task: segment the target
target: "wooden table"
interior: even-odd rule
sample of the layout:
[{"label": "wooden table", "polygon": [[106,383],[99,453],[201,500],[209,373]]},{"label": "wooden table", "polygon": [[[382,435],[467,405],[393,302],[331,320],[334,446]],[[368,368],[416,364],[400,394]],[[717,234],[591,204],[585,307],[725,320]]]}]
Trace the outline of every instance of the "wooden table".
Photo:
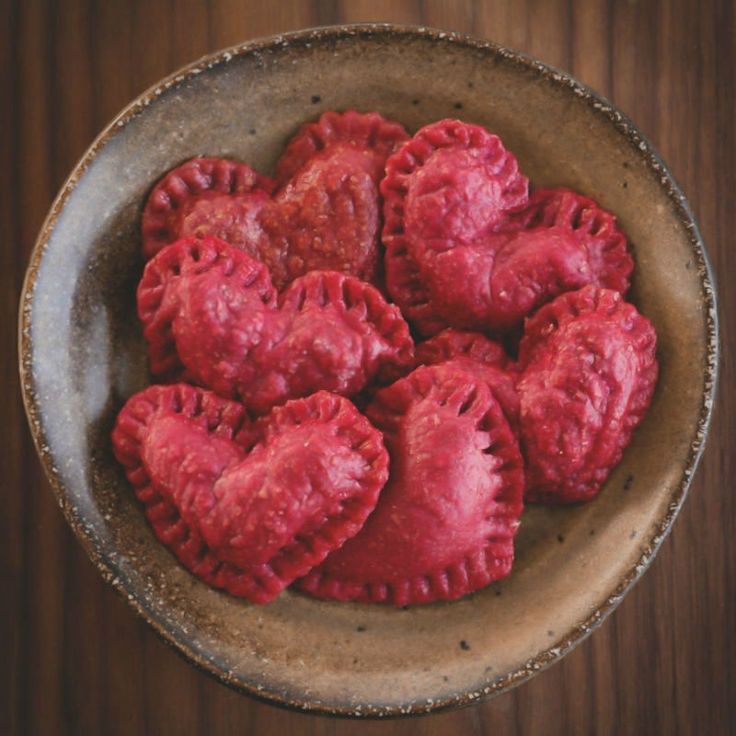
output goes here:
[{"label": "wooden table", "polygon": [[[2,2],[0,8],[0,293],[3,319],[0,335],[4,419],[0,425],[0,475],[3,492],[0,539],[1,593],[0,733],[139,734],[494,734],[713,734],[736,733],[736,375],[736,242],[736,124],[734,91],[736,6],[728,0],[651,2],[497,0],[483,3],[430,0],[285,0],[280,2],[75,0]],[[253,37],[315,25],[370,20],[418,23],[468,32],[515,47],[568,71],[609,98],[633,118],[670,165],[698,215],[719,283],[724,354],[718,405],[706,454],[680,517],[653,566],[610,619],[562,662],[519,689],[473,708],[410,721],[363,723],[331,720],[282,711],[238,695],[193,668],[160,641],[103,582],[68,529],[48,489],[27,431],[18,389],[15,355],[16,305],[27,258],[49,204],[69,170],[104,124],[127,102],[163,75],[207,52]]]}]

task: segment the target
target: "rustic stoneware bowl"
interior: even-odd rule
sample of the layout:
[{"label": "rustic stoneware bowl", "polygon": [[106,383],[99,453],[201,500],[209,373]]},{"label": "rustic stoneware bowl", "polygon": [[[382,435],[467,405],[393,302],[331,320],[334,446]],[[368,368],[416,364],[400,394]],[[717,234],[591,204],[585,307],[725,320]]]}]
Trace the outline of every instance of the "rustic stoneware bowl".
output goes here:
[{"label": "rustic stoneware bowl", "polygon": [[[656,154],[628,120],[599,97],[564,74],[490,43],[424,28],[361,26],[320,29],[255,41],[212,55],[178,72],[138,98],[96,140],[71,175],[52,208],[33,253],[23,293],[20,337],[24,399],[38,450],[64,514],[103,575],[165,639],[195,663],[241,691],[280,705],[316,712],[360,716],[384,716],[435,711],[506,690],[562,657],[610,613],[651,561],[680,508],[704,444],[716,377],[718,341],[713,283],[704,247],[687,203]],[[405,609],[317,601],[289,591],[267,607],[257,607],[207,587],[183,569],[153,535],[111,451],[109,436],[116,413],[127,397],[149,383],[143,338],[135,314],[134,291],[142,269],[138,228],[142,204],[151,186],[166,170],[196,154],[237,157],[268,173],[296,127],[326,110],[376,110],[414,129],[448,115],[481,124],[502,136],[535,186],[565,185],[591,196],[616,214],[630,238],[637,266],[632,299],[658,328],[661,376],[651,410],[597,501],[571,508],[530,508],[524,513],[515,566],[509,578],[461,601]]]}]

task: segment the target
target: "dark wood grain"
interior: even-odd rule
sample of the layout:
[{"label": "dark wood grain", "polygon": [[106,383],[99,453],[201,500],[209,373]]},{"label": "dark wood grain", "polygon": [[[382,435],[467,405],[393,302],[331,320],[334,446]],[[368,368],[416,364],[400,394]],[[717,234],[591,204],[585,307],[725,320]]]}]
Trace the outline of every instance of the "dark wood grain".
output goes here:
[{"label": "dark wood grain", "polygon": [[[736,249],[732,240],[736,227],[735,5],[731,0],[651,2],[591,0],[500,0],[488,2],[421,0],[346,0],[269,2],[142,0],[1,1],[0,6],[0,233],[0,375],[5,392],[0,437],[0,473],[3,503],[0,518],[0,565],[3,599],[0,609],[0,734],[375,734],[736,734],[736,289]],[[36,460],[19,395],[16,363],[16,307],[28,254],[52,198],[68,172],[102,126],[135,95],[173,69],[209,51],[256,36],[313,25],[369,20],[423,23],[473,33],[525,51],[566,70],[613,100],[638,123],[671,167],[698,215],[719,283],[723,354],[718,405],[707,451],[682,514],[652,567],[613,616],[590,638],[559,664],[520,688],[474,708],[410,721],[382,723],[352,723],[289,713],[250,700],[226,689],[180,659],[104,584],[63,521]]]}]

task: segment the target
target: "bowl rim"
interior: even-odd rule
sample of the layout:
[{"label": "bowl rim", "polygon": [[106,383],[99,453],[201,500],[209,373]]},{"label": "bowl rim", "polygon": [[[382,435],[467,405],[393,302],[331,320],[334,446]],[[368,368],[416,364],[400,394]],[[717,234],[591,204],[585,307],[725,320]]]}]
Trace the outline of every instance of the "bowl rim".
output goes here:
[{"label": "bowl rim", "polygon": [[[565,656],[607,618],[648,568],[682,507],[703,452],[711,420],[719,373],[720,343],[716,286],[713,271],[695,216],[682,191],[657,152],[630,119],[605,98],[565,72],[518,51],[467,34],[420,25],[381,23],[359,23],[315,27],[262,37],[215,51],[174,71],[136,97],[98,135],[74,167],[53,202],[33,247],[21,291],[18,322],[18,351],[21,393],[33,441],[55,498],[74,533],[101,575],[167,644],[193,664],[235,690],[264,702],[300,712],[330,716],[377,718],[424,715],[469,705],[512,689]],[[35,286],[39,268],[56,223],[64,205],[100,149],[129,122],[164,93],[207,70],[230,62],[234,58],[252,55],[267,50],[348,40],[352,38],[366,40],[420,39],[473,50],[489,58],[501,58],[577,95],[621,133],[639,158],[656,175],[678,218],[686,229],[701,284],[706,323],[705,381],[699,418],[682,475],[663,516],[656,522],[652,536],[646,541],[639,558],[591,614],[518,669],[485,683],[483,688],[455,693],[445,699],[388,706],[364,706],[327,704],[303,698],[286,697],[274,689],[244,681],[199,652],[141,600],[119,572],[109,550],[85,524],[83,514],[68,497],[46,441],[33,374],[33,349],[31,330]]]}]

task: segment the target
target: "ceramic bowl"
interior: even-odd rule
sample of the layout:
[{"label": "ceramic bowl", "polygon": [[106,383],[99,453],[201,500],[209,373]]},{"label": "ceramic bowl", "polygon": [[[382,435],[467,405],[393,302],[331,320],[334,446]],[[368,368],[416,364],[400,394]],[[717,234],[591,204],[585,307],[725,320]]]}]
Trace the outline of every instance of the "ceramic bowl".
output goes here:
[{"label": "ceramic bowl", "polygon": [[[89,148],[56,199],[33,252],[22,297],[20,345],[22,382],[28,416],[40,457],[65,516],[102,574],[165,639],[196,664],[237,689],[273,703],[314,712],[362,716],[422,713],[471,702],[514,686],[562,657],[610,613],[651,561],[684,500],[706,437],[716,375],[718,342],[713,282],[704,248],[687,202],[653,149],[622,113],[565,74],[494,44],[436,30],[379,25],[326,28],[253,41],[207,57],[165,79],[126,108]],[[651,410],[596,501],[562,509],[530,508],[524,513],[513,572],[506,580],[456,602],[400,609],[319,601],[288,591],[272,604],[261,608],[207,587],[183,569],[153,535],[111,451],[109,435],[117,412],[127,397],[149,383],[144,343],[135,313],[135,287],[142,270],[138,221],[148,190],[165,171],[195,154],[234,157],[268,173],[297,126],[327,110],[376,110],[413,130],[447,116],[481,124],[502,136],[535,186],[567,186],[589,195],[617,215],[632,244],[637,267],[631,298],[658,329],[661,376]]]}]

